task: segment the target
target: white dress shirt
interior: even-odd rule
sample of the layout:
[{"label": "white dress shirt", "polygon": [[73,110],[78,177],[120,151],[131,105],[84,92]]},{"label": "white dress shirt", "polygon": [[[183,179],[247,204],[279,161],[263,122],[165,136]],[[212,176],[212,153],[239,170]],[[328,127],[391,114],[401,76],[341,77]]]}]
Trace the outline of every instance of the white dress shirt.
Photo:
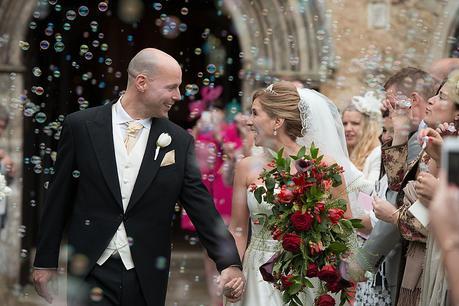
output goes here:
[{"label": "white dress shirt", "polygon": [[[123,210],[126,211],[138,174],[145,151],[151,126],[151,119],[134,120],[143,125],[143,129],[140,130],[137,140],[129,155],[125,147],[124,140],[126,134],[128,121],[134,121],[124,109],[121,103],[121,97],[117,103],[113,104],[112,109],[112,114],[113,136],[116,161],[117,170],[123,206]],[[130,240],[126,232],[123,221],[121,222],[111,241],[98,260],[97,264],[101,265],[113,254],[118,252],[124,265],[127,270],[134,268],[134,264],[129,247]]]}]

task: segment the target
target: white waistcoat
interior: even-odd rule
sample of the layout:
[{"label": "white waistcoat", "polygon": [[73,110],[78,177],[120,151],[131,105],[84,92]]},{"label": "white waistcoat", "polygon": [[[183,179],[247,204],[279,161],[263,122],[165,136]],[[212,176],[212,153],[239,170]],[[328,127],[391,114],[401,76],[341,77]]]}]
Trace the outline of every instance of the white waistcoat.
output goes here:
[{"label": "white waistcoat", "polygon": [[[143,128],[139,137],[129,155],[128,155],[123,141],[124,137],[120,128],[114,119],[112,118],[114,147],[115,151],[116,163],[118,176],[122,199],[123,209],[125,212],[129,202],[136,180],[145,151],[150,129]],[[130,240],[126,232],[123,221],[121,223],[109,244],[100,257],[97,262],[97,264],[101,265],[116,251],[118,252],[124,265],[127,270],[134,268],[134,264],[132,258],[129,246]],[[115,118],[114,106],[112,112],[113,118]]]}]

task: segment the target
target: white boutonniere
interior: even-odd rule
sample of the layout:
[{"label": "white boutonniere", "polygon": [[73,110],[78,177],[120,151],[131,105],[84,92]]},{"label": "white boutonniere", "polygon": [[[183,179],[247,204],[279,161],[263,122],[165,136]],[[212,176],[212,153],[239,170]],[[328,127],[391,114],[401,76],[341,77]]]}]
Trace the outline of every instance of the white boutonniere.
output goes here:
[{"label": "white boutonniere", "polygon": [[160,148],[162,148],[166,147],[170,144],[172,140],[171,136],[167,133],[161,133],[156,142],[156,148],[154,160],[156,160],[158,156]]}]

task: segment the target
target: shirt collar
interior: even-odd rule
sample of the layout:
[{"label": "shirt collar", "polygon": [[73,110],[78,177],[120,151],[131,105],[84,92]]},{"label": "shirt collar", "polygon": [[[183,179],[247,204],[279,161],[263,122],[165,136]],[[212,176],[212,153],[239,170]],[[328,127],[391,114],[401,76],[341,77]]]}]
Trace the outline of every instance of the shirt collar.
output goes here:
[{"label": "shirt collar", "polygon": [[115,123],[118,124],[125,124],[132,121],[135,121],[143,125],[144,128],[149,129],[150,129],[151,125],[151,118],[142,119],[136,120],[134,119],[126,112],[121,103],[121,98],[123,97],[120,97],[116,103],[115,106]]}]

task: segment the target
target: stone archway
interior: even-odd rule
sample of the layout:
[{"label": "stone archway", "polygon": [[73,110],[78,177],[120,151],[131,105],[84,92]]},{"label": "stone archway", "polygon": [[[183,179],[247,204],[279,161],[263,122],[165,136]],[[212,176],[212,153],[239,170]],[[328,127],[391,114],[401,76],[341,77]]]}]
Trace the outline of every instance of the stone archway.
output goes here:
[{"label": "stone archway", "polygon": [[448,1],[445,3],[444,1],[442,6],[440,6],[439,14],[440,16],[435,33],[433,43],[432,43],[426,68],[434,61],[438,59],[443,58],[450,57],[451,45],[450,41],[450,37],[455,37],[456,32],[459,27],[459,1]]},{"label": "stone archway", "polygon": [[[22,111],[24,87],[23,73],[25,69],[21,57],[21,50],[18,46],[19,41],[23,40],[28,29],[28,21],[36,5],[36,1],[24,0],[17,0],[13,1],[1,1],[0,6],[0,33],[5,33],[0,38],[0,103],[8,108],[11,118],[8,128],[4,136],[5,140],[4,144],[11,155],[17,167],[17,174],[22,173],[22,138],[23,134],[22,123]],[[27,228],[21,224],[22,185],[20,179],[16,177],[11,186],[13,191],[8,200],[7,209],[9,221],[4,229],[0,233],[0,295],[2,299],[9,295],[1,290],[10,290],[11,286],[17,282],[21,260],[25,258],[28,254],[20,251],[21,247],[21,237],[27,234]],[[8,300],[4,301],[8,305]]]},{"label": "stone archway", "polygon": [[250,105],[250,94],[256,88],[271,83],[273,78],[278,78],[299,80],[311,87],[318,87],[319,83],[324,81],[331,67],[330,60],[333,52],[332,43],[324,13],[324,6],[321,1],[279,0],[256,0],[252,1],[234,0],[224,0],[224,6],[233,18],[233,22],[239,34],[240,45],[243,52],[242,59],[244,71],[243,82],[244,97],[243,102]]},{"label": "stone archway", "polygon": [[[242,51],[241,58],[244,74],[241,76],[244,102],[249,101],[251,93],[256,87],[265,86],[275,78],[296,79],[316,88],[325,78],[329,70],[333,51],[324,16],[324,8],[321,1],[281,0],[256,0],[252,1],[234,0],[223,0],[223,5],[230,15],[239,36]],[[23,120],[22,113],[24,86],[24,65],[22,61],[22,52],[18,45],[20,41],[25,40],[30,17],[34,12],[37,2],[28,0],[0,1],[0,33],[7,33],[0,37],[0,103],[7,105],[14,116],[8,130],[7,145],[18,167],[17,172],[22,173]],[[0,281],[6,279],[9,285],[16,283],[19,273],[21,256],[29,258],[28,254],[21,254],[21,235],[27,235],[27,228],[21,224],[22,185],[20,179],[16,179],[13,186],[14,191],[9,200],[8,210],[11,221],[0,237],[0,263],[9,262],[0,266]],[[1,288],[9,288],[1,283]]]}]

